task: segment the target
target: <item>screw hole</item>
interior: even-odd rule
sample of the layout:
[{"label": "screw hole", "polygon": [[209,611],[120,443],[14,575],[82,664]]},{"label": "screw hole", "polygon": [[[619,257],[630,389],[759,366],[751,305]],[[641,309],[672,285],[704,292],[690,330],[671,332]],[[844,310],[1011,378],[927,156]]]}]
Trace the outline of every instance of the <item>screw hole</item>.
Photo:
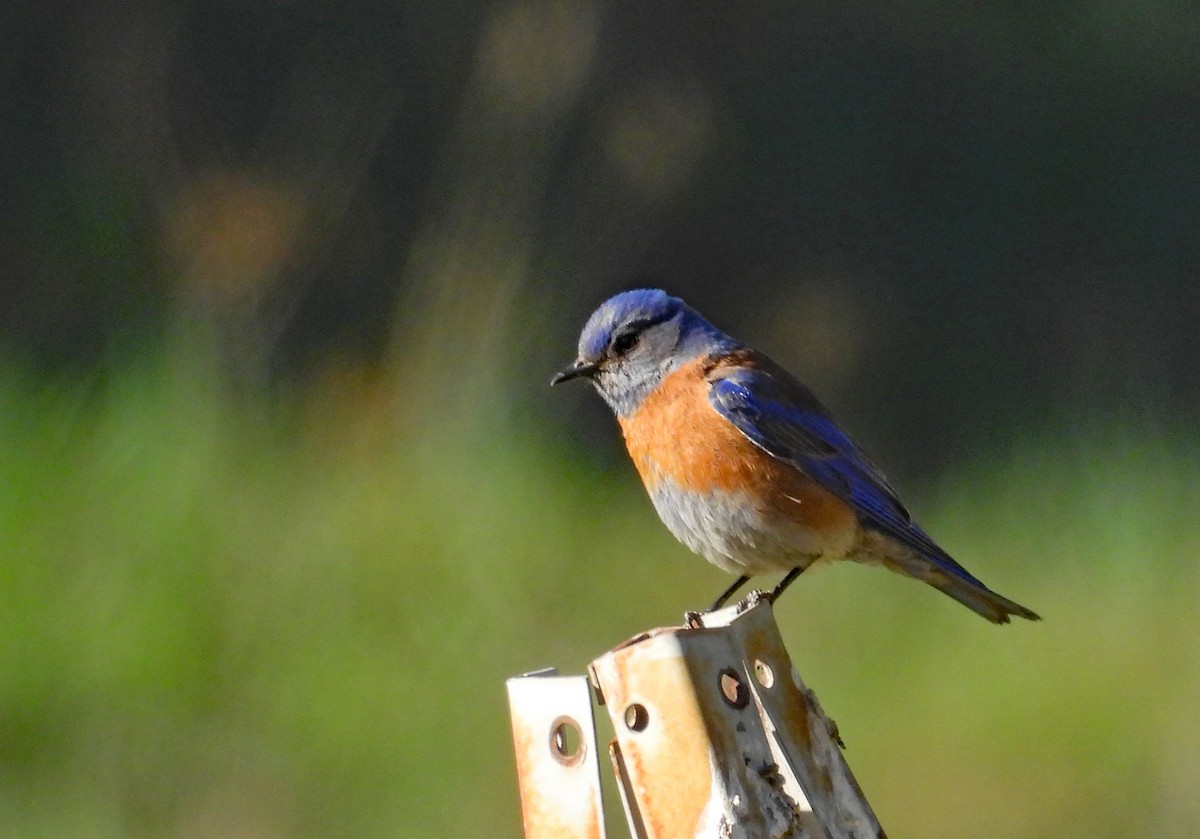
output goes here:
[{"label": "screw hole", "polygon": [[719,673],[719,687],[727,703],[733,707],[739,709],[745,708],[749,701],[749,691],[735,670],[726,668]]},{"label": "screw hole", "polygon": [[565,766],[572,766],[579,763],[583,758],[585,747],[580,727],[572,718],[564,716],[557,718],[551,726],[550,739],[551,750],[557,760]]},{"label": "screw hole", "polygon": [[625,709],[624,718],[626,726],[632,731],[637,732],[641,732],[647,728],[649,721],[648,711],[644,706],[638,703],[632,703]]},{"label": "screw hole", "polygon": [[772,688],[775,680],[773,669],[766,663],[761,660],[756,659],[754,663],[754,669],[757,680],[763,687],[768,689]]}]

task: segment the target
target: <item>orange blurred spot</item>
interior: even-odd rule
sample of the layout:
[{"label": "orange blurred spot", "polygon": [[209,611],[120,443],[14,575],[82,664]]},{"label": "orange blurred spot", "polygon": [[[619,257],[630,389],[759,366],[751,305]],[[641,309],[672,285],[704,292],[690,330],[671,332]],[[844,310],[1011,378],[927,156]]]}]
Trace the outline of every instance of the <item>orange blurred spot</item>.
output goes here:
[{"label": "orange blurred spot", "polygon": [[299,193],[284,184],[272,183],[246,174],[218,173],[201,178],[182,189],[168,216],[165,234],[170,253],[182,269],[184,283],[196,289],[232,301],[251,296],[273,282],[298,250],[308,208]]}]

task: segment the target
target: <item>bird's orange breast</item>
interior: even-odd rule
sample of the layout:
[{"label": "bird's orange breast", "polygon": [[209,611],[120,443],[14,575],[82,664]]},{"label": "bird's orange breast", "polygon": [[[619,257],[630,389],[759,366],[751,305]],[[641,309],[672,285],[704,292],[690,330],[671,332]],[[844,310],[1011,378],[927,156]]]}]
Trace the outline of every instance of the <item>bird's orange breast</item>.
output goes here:
[{"label": "bird's orange breast", "polygon": [[668,375],[632,414],[619,420],[630,455],[650,494],[664,481],[669,481],[681,490],[703,494],[718,493],[741,495],[766,516],[783,518],[813,530],[826,532],[857,528],[857,519],[849,506],[791,464],[778,459],[756,445],[714,409],[709,401],[709,375],[714,365],[703,356]]}]

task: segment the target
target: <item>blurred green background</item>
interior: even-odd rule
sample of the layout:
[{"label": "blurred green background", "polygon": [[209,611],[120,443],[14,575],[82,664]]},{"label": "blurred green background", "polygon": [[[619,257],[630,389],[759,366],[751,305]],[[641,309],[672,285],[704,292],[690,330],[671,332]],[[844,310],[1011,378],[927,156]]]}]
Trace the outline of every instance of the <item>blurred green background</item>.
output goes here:
[{"label": "blurred green background", "polygon": [[849,761],[892,837],[1200,835],[1200,534],[1200,339],[1200,14],[1191,2],[1121,0],[949,5],[916,0],[715,4],[537,0],[462,2],[7,2],[0,23],[0,835],[7,837],[330,837],[519,836],[520,826],[503,679],[545,664],[573,673],[620,640],[708,602],[729,580],[675,543],[653,516],[603,404],[584,387],[548,391],[591,308],[623,287],[662,285],[807,378],[885,469],[928,529],[975,573],[1046,620],[998,629],[924,587],[857,565],[805,576],[778,608],[792,656],[847,740]]}]

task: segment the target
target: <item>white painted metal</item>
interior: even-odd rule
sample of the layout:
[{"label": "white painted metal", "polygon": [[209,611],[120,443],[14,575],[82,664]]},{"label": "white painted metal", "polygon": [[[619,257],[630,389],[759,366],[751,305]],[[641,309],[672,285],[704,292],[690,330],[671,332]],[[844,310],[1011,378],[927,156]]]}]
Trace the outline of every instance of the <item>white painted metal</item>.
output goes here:
[{"label": "white painted metal", "polygon": [[559,676],[552,669],[507,680],[507,686],[526,839],[605,839],[605,831],[592,700],[587,678],[583,676]]}]

